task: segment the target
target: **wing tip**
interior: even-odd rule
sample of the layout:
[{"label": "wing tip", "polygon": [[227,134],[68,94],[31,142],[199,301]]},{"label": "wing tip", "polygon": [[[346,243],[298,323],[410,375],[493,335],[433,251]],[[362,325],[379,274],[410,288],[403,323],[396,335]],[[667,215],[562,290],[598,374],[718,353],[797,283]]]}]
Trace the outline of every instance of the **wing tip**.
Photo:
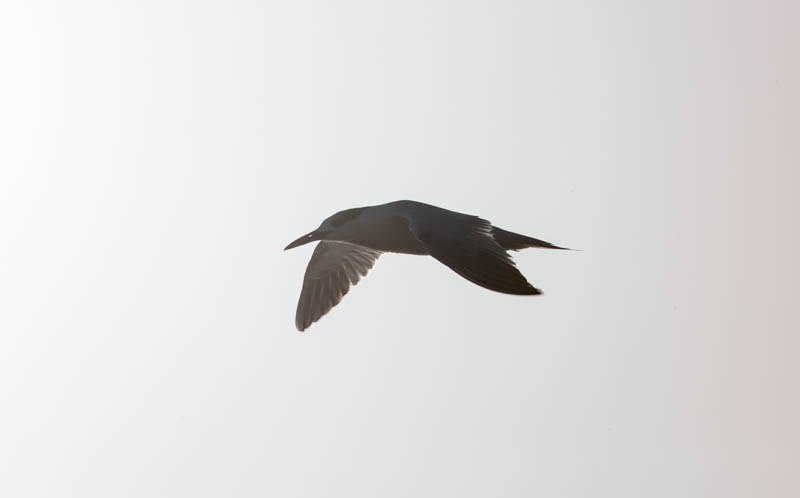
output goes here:
[{"label": "wing tip", "polygon": [[527,294],[525,295],[542,295],[543,293],[543,291],[529,284],[530,289],[528,290],[531,291]]},{"label": "wing tip", "polygon": [[526,282],[526,284],[524,287],[511,290],[507,291],[499,291],[505,293],[525,296],[530,295],[532,296],[537,295],[541,295],[544,293],[539,289]]}]

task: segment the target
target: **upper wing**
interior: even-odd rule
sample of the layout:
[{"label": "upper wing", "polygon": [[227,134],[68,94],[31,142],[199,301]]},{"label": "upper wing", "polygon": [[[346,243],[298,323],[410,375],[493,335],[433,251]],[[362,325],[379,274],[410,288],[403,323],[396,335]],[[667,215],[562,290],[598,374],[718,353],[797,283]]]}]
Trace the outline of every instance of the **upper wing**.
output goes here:
[{"label": "upper wing", "polygon": [[341,242],[322,241],[316,247],[307,267],[296,313],[296,327],[301,332],[331,310],[349,290],[351,285],[355,285],[373,266],[381,252],[364,247]]},{"label": "upper wing", "polygon": [[420,241],[432,256],[466,279],[488,289],[509,294],[524,295],[542,294],[540,290],[528,283],[504,248],[494,239],[492,223],[478,217],[451,212],[436,216],[410,216],[409,228]]}]

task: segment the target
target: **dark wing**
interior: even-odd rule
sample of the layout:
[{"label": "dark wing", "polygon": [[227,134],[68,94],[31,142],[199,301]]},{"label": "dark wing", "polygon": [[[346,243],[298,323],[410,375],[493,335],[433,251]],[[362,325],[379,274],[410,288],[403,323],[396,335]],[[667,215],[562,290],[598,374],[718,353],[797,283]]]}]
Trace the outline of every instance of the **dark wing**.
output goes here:
[{"label": "dark wing", "polygon": [[466,279],[485,288],[503,293],[521,295],[532,295],[541,294],[540,290],[528,283],[504,248],[495,239],[492,233],[493,228],[490,222],[477,217],[451,212],[429,216],[416,216],[412,213],[409,217],[409,228],[432,256]]},{"label": "dark wing", "polygon": [[331,241],[322,241],[316,247],[306,270],[296,313],[296,326],[299,331],[303,331],[331,310],[349,290],[351,285],[356,285],[359,281],[373,266],[381,252],[357,245]]}]

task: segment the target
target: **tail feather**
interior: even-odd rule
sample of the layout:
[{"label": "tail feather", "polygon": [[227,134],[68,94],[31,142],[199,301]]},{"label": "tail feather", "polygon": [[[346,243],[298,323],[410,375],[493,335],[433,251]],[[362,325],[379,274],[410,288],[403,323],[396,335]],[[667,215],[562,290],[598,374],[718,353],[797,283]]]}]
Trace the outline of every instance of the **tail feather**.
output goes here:
[{"label": "tail feather", "polygon": [[504,249],[517,251],[524,248],[535,247],[552,249],[569,250],[568,248],[560,247],[545,241],[504,230],[493,226],[492,229],[492,234],[496,242],[501,245]]}]

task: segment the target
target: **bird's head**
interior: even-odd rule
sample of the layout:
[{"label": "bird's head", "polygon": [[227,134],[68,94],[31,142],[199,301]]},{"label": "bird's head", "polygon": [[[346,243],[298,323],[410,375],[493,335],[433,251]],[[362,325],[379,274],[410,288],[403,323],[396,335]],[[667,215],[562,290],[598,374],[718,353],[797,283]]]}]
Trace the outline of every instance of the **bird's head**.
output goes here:
[{"label": "bird's head", "polygon": [[316,230],[300,237],[286,246],[284,250],[291,249],[318,240],[344,240],[344,236],[348,233],[350,227],[359,217],[365,208],[353,208],[347,210],[341,211],[325,219]]}]

